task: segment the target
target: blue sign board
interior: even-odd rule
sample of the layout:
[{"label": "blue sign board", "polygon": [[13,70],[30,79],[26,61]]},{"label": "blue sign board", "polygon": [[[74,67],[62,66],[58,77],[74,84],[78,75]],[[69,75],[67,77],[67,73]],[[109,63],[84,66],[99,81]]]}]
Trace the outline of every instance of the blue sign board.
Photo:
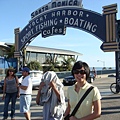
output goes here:
[{"label": "blue sign board", "polygon": [[25,27],[20,33],[19,42],[19,50],[21,50],[26,44],[31,42],[31,39],[35,37],[41,33],[42,35],[42,37],[46,37],[54,35],[62,34],[63,36],[65,33],[65,28],[67,27],[71,27],[85,31],[95,36],[99,39],[104,42],[106,38],[106,31],[105,20],[105,16],[95,12],[89,10],[74,6],[71,6],[67,7],[62,7],[51,9],[47,11],[43,12],[29,21],[29,22]]}]

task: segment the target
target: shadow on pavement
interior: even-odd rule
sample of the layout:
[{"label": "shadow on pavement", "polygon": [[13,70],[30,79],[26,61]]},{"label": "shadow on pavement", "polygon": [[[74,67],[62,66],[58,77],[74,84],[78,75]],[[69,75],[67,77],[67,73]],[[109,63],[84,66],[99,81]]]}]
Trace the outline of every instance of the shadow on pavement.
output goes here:
[{"label": "shadow on pavement", "polygon": [[107,100],[116,99],[120,99],[120,96],[110,96],[108,97],[103,97],[102,100]]},{"label": "shadow on pavement", "polygon": [[120,113],[120,111],[105,111],[104,113],[103,111],[101,115],[105,115],[112,114],[116,114]]}]

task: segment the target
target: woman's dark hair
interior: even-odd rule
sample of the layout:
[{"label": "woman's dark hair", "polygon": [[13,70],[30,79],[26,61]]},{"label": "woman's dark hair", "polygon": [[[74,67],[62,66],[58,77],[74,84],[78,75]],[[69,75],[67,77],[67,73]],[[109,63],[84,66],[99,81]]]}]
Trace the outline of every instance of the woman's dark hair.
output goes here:
[{"label": "woman's dark hair", "polygon": [[90,69],[87,63],[81,61],[77,61],[73,66],[72,71],[71,72],[73,76],[74,76],[74,75],[73,71],[77,69],[81,69],[83,66],[84,70],[85,68],[86,80],[88,80],[90,73]]},{"label": "woman's dark hair", "polygon": [[13,75],[11,75],[15,77],[15,70],[11,68],[9,68],[6,73],[6,77],[10,76],[9,75],[9,71],[13,71]]}]

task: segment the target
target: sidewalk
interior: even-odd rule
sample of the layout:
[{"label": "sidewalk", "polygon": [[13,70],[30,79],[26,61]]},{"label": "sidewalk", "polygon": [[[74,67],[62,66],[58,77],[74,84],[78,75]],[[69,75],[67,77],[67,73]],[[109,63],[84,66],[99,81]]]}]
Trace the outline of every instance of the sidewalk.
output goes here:
[{"label": "sidewalk", "polygon": [[111,83],[115,82],[115,78],[113,77],[109,77],[111,78],[105,78],[97,79],[93,84],[98,87],[102,96],[102,114],[100,118],[97,118],[97,120],[120,120],[120,94],[115,94],[111,93],[110,88],[109,88]]},{"label": "sidewalk", "polygon": [[[109,87],[111,83],[115,82],[115,78],[113,77],[109,78],[97,78],[93,83],[93,85],[97,86],[100,91],[100,92],[102,96],[102,114],[100,118],[96,119],[97,120],[120,120],[120,94],[115,94],[111,93],[110,89]],[[37,92],[37,90],[33,90],[32,100],[31,111],[31,120],[42,120],[42,107],[37,105],[36,104],[35,100]],[[16,112],[16,120],[25,120],[25,119],[24,115],[19,112],[19,99],[17,99]],[[3,101],[1,99],[2,95],[0,92],[0,120],[2,119],[3,111]],[[64,87],[65,94],[66,94],[67,86]],[[9,109],[9,114],[10,112],[10,107]],[[10,119],[11,118],[7,119],[10,120]]]}]

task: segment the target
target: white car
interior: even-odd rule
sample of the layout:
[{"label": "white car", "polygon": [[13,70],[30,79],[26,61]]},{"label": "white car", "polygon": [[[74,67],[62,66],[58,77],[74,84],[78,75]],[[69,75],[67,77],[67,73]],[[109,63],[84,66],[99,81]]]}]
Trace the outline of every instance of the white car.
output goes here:
[{"label": "white car", "polygon": [[[32,70],[31,72],[30,70],[30,76],[32,80],[33,90],[35,87],[39,87],[43,74],[43,71]],[[23,76],[19,78],[19,83],[21,83]]]}]

